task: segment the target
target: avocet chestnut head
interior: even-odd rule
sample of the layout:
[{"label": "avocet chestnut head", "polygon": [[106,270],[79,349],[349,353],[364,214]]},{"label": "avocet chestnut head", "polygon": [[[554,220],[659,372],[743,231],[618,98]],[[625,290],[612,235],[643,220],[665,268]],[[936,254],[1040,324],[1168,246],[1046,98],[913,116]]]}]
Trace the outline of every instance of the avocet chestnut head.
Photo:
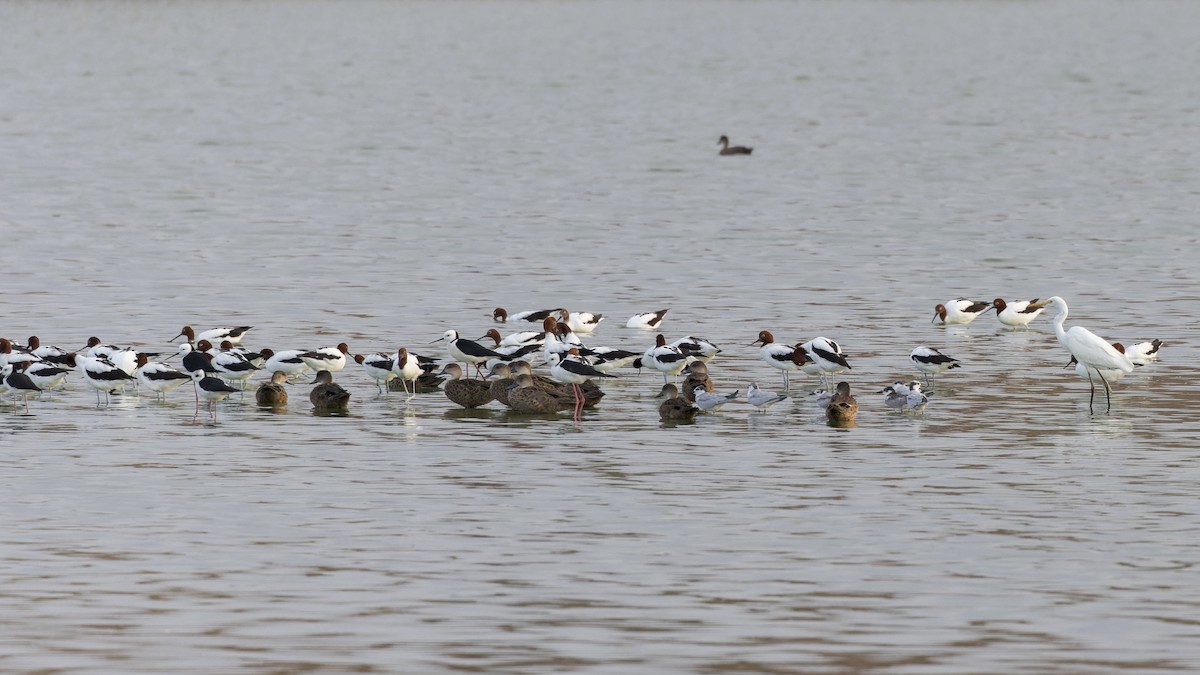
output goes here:
[{"label": "avocet chestnut head", "polygon": [[945,325],[963,325],[968,324],[981,314],[992,308],[992,303],[959,298],[940,304],[935,305],[935,313],[931,322],[935,323],[940,319]]}]

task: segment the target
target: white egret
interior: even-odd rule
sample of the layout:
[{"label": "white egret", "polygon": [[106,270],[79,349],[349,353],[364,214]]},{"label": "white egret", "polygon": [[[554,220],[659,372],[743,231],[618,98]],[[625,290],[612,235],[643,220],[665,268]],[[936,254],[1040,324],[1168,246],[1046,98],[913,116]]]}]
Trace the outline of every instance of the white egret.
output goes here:
[{"label": "white egret", "polygon": [[1102,373],[1103,370],[1118,370],[1128,374],[1134,367],[1130,359],[1116,349],[1109,343],[1089,330],[1080,326],[1073,326],[1068,332],[1063,325],[1068,315],[1068,306],[1064,299],[1058,296],[1053,296],[1043,303],[1048,307],[1056,305],[1058,312],[1053,322],[1057,339],[1086,370],[1091,388],[1091,396],[1089,400],[1089,410],[1094,402],[1094,381],[1091,376],[1093,372],[1099,377],[1105,389],[1108,409],[1111,410],[1111,390],[1107,380]]}]

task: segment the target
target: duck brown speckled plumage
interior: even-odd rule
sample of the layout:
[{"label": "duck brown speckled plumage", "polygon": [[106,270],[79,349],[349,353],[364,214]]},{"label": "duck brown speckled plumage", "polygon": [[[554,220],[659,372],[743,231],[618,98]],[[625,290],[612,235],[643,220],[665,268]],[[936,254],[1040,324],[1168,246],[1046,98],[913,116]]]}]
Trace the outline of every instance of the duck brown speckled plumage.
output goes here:
[{"label": "duck brown speckled plumage", "polygon": [[446,364],[440,373],[448,378],[445,382],[443,388],[446,397],[456,404],[465,408],[474,408],[484,405],[493,400],[489,382],[481,380],[463,379],[463,370],[457,363]]},{"label": "duck brown speckled plumage", "polygon": [[511,407],[509,400],[510,386],[515,382],[509,364],[501,363],[495,366],[492,370],[488,381],[490,385],[490,392],[493,398],[506,407]]},{"label": "duck brown speckled plumage", "polygon": [[707,365],[702,361],[694,361],[684,370],[685,378],[680,396],[690,403],[694,403],[694,390],[699,387],[710,393],[714,391],[713,383],[708,373]]},{"label": "duck brown speckled plumage", "polygon": [[513,382],[509,384],[508,399],[510,407],[514,412],[528,414],[551,414],[574,408],[575,404],[574,396],[562,391],[545,389],[537,386],[531,376],[527,374],[521,374],[516,377]]},{"label": "duck brown speckled plumage", "polygon": [[845,424],[853,421],[858,410],[857,401],[850,391],[850,385],[843,381],[838,383],[835,392],[826,407],[826,416],[831,424]]},{"label": "duck brown speckled plumage", "polygon": [[317,371],[316,377],[313,382],[315,386],[310,393],[310,401],[315,408],[322,411],[340,411],[347,410],[351,394],[339,385],[333,382],[333,373],[327,370]]},{"label": "duck brown speckled plumage", "polygon": [[674,384],[669,383],[664,385],[658,397],[666,397],[659,407],[659,414],[661,419],[665,421],[692,421],[700,410],[689,403],[679,395],[677,388]]},{"label": "duck brown speckled plumage", "polygon": [[[550,391],[564,393],[574,398],[574,394],[570,386],[561,384],[547,377],[533,374],[531,365],[527,361],[519,360],[511,363],[511,371],[515,377],[521,374],[527,374],[531,376],[535,386]],[[583,407],[590,409],[595,407],[606,394],[593,381],[588,381],[579,385],[584,397]]]},{"label": "duck brown speckled plumage", "polygon": [[275,371],[272,376],[270,381],[262,384],[256,391],[256,399],[257,405],[264,407],[283,407],[287,405],[288,401],[288,394],[284,387],[288,380],[287,374],[281,371]]}]

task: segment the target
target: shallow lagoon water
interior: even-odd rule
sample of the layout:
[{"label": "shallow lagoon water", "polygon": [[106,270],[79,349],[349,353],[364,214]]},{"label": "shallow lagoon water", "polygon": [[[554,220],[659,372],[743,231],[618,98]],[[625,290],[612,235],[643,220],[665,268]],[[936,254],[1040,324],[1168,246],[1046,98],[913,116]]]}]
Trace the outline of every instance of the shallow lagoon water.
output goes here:
[{"label": "shallow lagoon water", "polygon": [[[862,411],[856,429],[832,430],[805,394],[816,382],[794,377],[794,399],[758,416],[740,404],[692,425],[664,426],[655,413],[659,376],[626,374],[582,423],[457,409],[439,395],[376,398],[374,384],[352,366],[338,379],[355,393],[349,417],[314,417],[300,386],[282,415],[235,398],[197,425],[186,388],[160,403],[127,395],[100,409],[82,384],[1,419],[5,531],[0,543],[0,670],[73,672],[895,672],[1189,672],[1197,659],[1197,425],[1195,421],[1196,209],[1197,11],[1184,3],[276,3],[10,3],[0,8],[0,227],[5,336],[79,347],[90,336],[166,351],[181,325],[255,324],[249,343],[281,349],[348,343],[355,352],[409,349],[441,356],[433,341],[449,328],[482,335],[492,308],[566,307],[608,314],[594,343],[644,349],[651,336],[620,327],[631,313],[669,307],[666,335],[701,334],[726,348],[710,370],[720,390],[781,384],[748,345],[764,327],[790,343],[826,334],[846,347]],[[1003,331],[989,315],[964,328],[931,325],[932,305],[956,296],[1017,298],[1065,296],[1075,323],[1122,342],[1163,338],[1164,358],[1119,383],[1111,414],[1088,414],[1086,385],[1067,369],[1047,316],[1027,331]],[[871,392],[909,371],[907,352],[924,342],[961,359],[965,367],[941,378],[923,416],[893,414]],[[718,135],[756,148],[751,158],[717,158]]]}]

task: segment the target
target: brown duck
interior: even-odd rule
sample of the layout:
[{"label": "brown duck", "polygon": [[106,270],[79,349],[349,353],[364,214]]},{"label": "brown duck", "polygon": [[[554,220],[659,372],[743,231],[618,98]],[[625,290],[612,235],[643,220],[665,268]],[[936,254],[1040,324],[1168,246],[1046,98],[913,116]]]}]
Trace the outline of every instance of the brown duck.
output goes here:
[{"label": "brown duck", "polygon": [[440,373],[448,378],[444,384],[443,389],[447,398],[456,404],[465,408],[474,408],[484,405],[493,400],[489,382],[481,380],[463,379],[463,370],[456,362],[445,365]]},{"label": "brown duck", "polygon": [[491,371],[491,375],[488,381],[490,385],[489,389],[492,397],[506,407],[511,407],[509,400],[509,395],[510,385],[515,384],[510,365],[505,363],[499,363]]},{"label": "brown duck", "polygon": [[722,145],[722,149],[719,151],[719,155],[751,155],[753,148],[742,146],[730,146],[728,137],[722,134],[717,144]]},{"label": "brown duck", "polygon": [[858,408],[856,399],[850,392],[850,385],[843,381],[837,384],[835,392],[826,407],[826,414],[828,421],[832,424],[844,424],[852,422],[857,414]]},{"label": "brown duck", "polygon": [[702,361],[694,361],[686,367],[683,373],[686,377],[682,387],[681,396],[690,403],[695,403],[694,395],[695,389],[699,387],[710,393],[714,391],[713,383],[708,374],[707,365]]},{"label": "brown duck", "polygon": [[[549,391],[565,393],[573,398],[574,394],[569,385],[564,385],[544,376],[534,375],[530,364],[522,359],[511,363],[512,373],[516,376],[523,374],[531,375],[535,386]],[[592,380],[579,385],[584,397],[584,408],[594,408],[606,394]]]},{"label": "brown duck", "polygon": [[575,400],[573,395],[562,391],[544,389],[536,385],[532,377],[526,373],[517,376],[513,382],[508,385],[509,389],[508,396],[509,405],[514,412],[528,414],[546,414],[555,413],[574,408]]},{"label": "brown duck", "polygon": [[350,393],[340,386],[333,382],[333,373],[327,370],[323,370],[316,373],[316,377],[312,383],[316,385],[310,393],[309,397],[312,404],[318,411],[342,411],[347,410],[350,397]]},{"label": "brown duck", "polygon": [[287,374],[281,371],[275,371],[272,376],[270,381],[262,384],[256,391],[256,399],[257,405],[264,407],[283,407],[287,405],[288,401],[288,394],[284,387],[288,380]]},{"label": "brown duck", "polygon": [[658,397],[667,399],[659,405],[659,414],[661,419],[665,421],[692,421],[701,410],[695,407],[679,396],[678,390],[674,384],[669,383],[664,385]]}]

